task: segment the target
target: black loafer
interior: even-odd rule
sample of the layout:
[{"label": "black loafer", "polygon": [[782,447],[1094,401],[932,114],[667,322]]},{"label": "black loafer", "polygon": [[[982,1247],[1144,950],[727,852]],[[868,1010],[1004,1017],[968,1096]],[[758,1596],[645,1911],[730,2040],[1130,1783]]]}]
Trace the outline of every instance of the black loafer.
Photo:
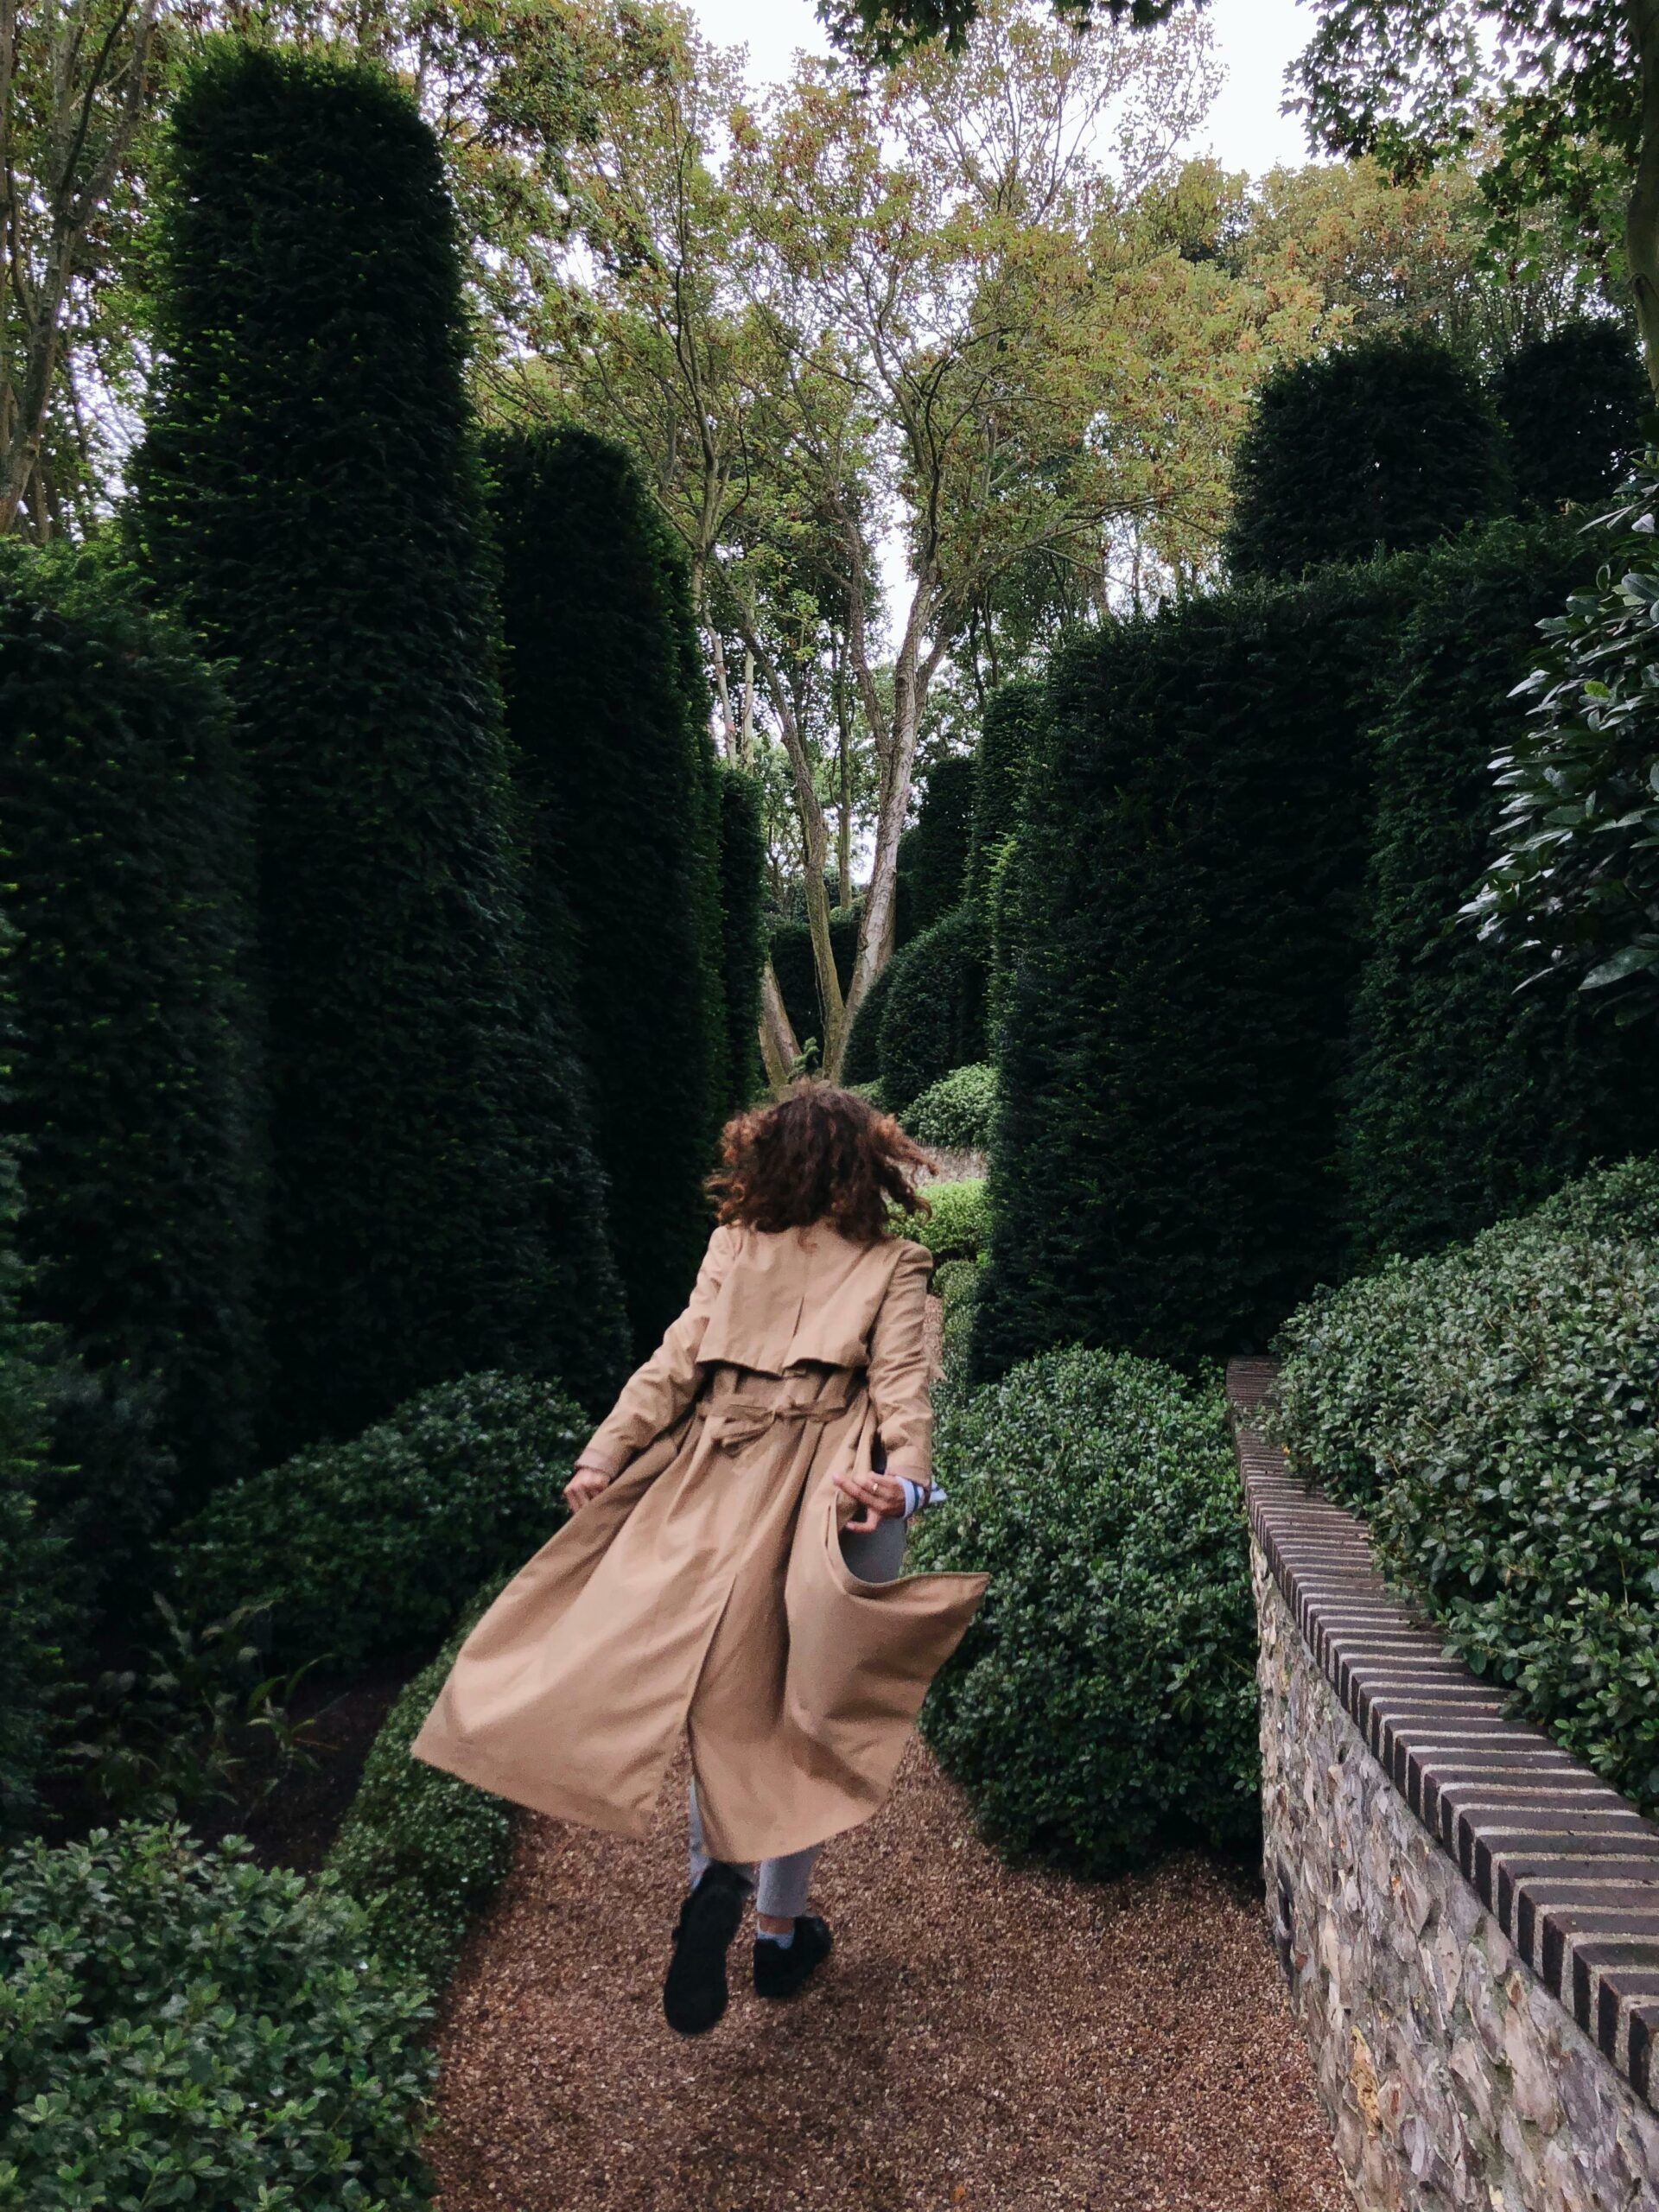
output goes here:
[{"label": "black loafer", "polygon": [[664,2017],[676,2033],[689,2037],[706,2032],[720,2021],[728,2005],[727,1954],[741,1921],[748,1886],[734,1869],[718,1862],[709,1866],[683,1905],[673,1938],[674,1948],[662,1991]]},{"label": "black loafer", "polygon": [[754,1942],[753,1986],[758,1996],[784,2000],[795,1995],[833,1950],[833,1936],[826,1923],[817,1916],[802,1915],[796,1919],[793,1942],[786,1946],[760,1938]]}]

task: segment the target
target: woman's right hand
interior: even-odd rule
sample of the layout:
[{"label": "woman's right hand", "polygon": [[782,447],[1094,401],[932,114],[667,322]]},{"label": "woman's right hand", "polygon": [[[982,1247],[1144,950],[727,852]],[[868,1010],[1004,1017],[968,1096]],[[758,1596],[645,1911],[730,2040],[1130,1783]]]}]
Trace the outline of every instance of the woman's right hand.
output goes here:
[{"label": "woman's right hand", "polygon": [[596,1466],[578,1465],[566,1485],[563,1494],[565,1504],[573,1514],[592,1502],[609,1485],[611,1476]]}]

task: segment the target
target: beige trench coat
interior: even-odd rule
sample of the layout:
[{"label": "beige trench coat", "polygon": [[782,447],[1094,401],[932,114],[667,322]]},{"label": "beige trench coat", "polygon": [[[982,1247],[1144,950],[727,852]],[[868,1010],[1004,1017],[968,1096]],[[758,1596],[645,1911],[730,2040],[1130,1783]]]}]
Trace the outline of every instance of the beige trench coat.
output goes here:
[{"label": "beige trench coat", "polygon": [[682,1734],[689,1738],[707,1847],[714,1856],[742,1862],[796,1852],[856,1824],[880,1807],[931,1677],[965,1631],[987,1585],[981,1574],[925,1574],[867,1585],[845,1565],[838,1529],[856,1510],[832,1482],[836,1471],[869,1470],[878,1434],[891,1471],[927,1477],[932,1431],[923,1313],[932,1262],[925,1247],[896,1239],[861,1246],[823,1224],[773,1234],[728,1225],[715,1231],[690,1302],[654,1355],[635,1372],[582,1457],[617,1471],[610,1487],[569,1521],[508,1585],[468,1638],[412,1747],[414,1755],[494,1793],[558,1818],[626,1835],[644,1834]]}]

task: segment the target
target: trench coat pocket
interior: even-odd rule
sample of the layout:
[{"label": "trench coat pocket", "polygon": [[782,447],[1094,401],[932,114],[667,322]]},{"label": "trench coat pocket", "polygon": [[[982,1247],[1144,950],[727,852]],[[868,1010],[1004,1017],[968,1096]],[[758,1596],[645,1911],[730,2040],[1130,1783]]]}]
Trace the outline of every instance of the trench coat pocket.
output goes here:
[{"label": "trench coat pocket", "polygon": [[784,1592],[789,1637],[784,1701],[788,1719],[839,1768],[884,1791],[934,1675],[963,1636],[988,1584],[985,1574],[929,1573],[872,1584],[855,1575],[842,1554],[837,1497],[833,1491],[808,1502],[791,1552]]}]

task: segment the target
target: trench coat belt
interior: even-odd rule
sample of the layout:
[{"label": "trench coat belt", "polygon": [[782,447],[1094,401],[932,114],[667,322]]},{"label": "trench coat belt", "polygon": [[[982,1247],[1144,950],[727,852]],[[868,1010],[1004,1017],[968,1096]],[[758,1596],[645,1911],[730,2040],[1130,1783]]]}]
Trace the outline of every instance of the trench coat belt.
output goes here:
[{"label": "trench coat belt", "polygon": [[850,1396],[833,1402],[795,1403],[773,1403],[765,1400],[733,1395],[703,1409],[703,1418],[711,1428],[717,1446],[734,1446],[763,1435],[778,1421],[799,1421],[822,1426],[848,1412]]}]

